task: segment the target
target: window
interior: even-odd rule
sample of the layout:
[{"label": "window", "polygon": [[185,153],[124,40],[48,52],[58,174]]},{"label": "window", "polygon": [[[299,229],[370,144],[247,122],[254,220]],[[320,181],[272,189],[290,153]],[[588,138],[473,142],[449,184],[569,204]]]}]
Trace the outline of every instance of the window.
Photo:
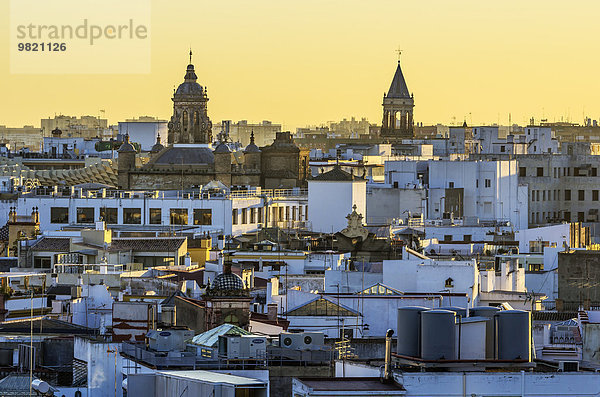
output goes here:
[{"label": "window", "polygon": [[537,167],[537,175],[538,177],[542,177],[544,176],[543,173],[543,167]]},{"label": "window", "polygon": [[476,179],[476,188],[480,187],[479,186],[478,179]]},{"label": "window", "polygon": [[454,188],[454,182],[449,182],[449,188]]},{"label": "window", "polygon": [[445,288],[452,288],[454,287],[454,283],[452,278],[449,278],[445,280]]},{"label": "window", "polygon": [[256,212],[256,208],[250,208],[250,223],[252,224],[256,223],[255,221],[256,219],[256,215],[255,217]]},{"label": "window", "polygon": [[596,177],[597,175],[597,168],[593,167],[594,168],[591,168],[590,176]]},{"label": "window", "polygon": [[285,220],[289,221],[290,219],[290,208],[291,207],[287,206],[285,208]]},{"label": "window", "polygon": [[526,175],[526,167],[519,167],[519,177],[525,177]]},{"label": "window", "polygon": [[297,210],[296,206],[293,206],[292,209],[292,219],[290,220],[295,221],[296,221],[296,214]]},{"label": "window", "polygon": [[305,219],[308,220],[308,205],[307,205],[303,208],[305,208]]},{"label": "window", "polygon": [[464,235],[463,237],[463,241],[466,242],[470,243],[472,240],[472,235]]},{"label": "window", "polygon": [[585,199],[585,190],[578,190],[578,200],[580,201],[584,201]]},{"label": "window", "polygon": [[118,219],[117,208],[111,208],[104,207],[100,208],[100,216],[103,221],[107,224],[116,224],[118,223]]},{"label": "window", "polygon": [[442,241],[448,242],[452,241],[452,235],[444,235],[444,240]]},{"label": "window", "polygon": [[162,213],[161,208],[150,208],[149,210],[150,220],[150,224],[162,224]]},{"label": "window", "polygon": [[585,213],[583,212],[578,212],[578,215],[577,216],[578,222],[584,222],[585,220]]},{"label": "window", "polygon": [[279,207],[279,213],[278,217],[279,221],[283,221],[285,219],[284,216],[284,207]]},{"label": "window", "polygon": [[123,208],[123,224],[141,224],[141,209],[139,208]]},{"label": "window", "polygon": [[261,223],[264,221],[262,220],[263,214],[263,210],[262,208],[258,208],[258,209],[257,213],[258,217],[257,223]]},{"label": "window", "polygon": [[247,224],[247,209],[245,208],[244,207],[241,211],[241,224]]},{"label": "window", "polygon": [[81,207],[77,208],[77,223],[83,223],[85,224],[94,223],[94,208],[90,207]]},{"label": "window", "polygon": [[233,209],[232,212],[232,223],[233,225],[237,225],[238,221],[238,213],[237,209]]},{"label": "window", "polygon": [[542,271],[543,269],[543,263],[528,263],[528,268],[527,270],[531,272]]},{"label": "window", "polygon": [[194,209],[193,211],[194,221],[194,225],[211,225],[212,223],[212,210],[210,209]]},{"label": "window", "polygon": [[66,207],[52,207],[51,210],[51,223],[60,224],[66,224],[69,222],[68,217],[68,208]]},{"label": "window", "polygon": [[187,209],[177,208],[172,208],[170,211],[170,224],[173,225],[187,225],[188,223],[188,214]]},{"label": "window", "polygon": [[565,211],[563,215],[563,220],[569,222],[571,221],[571,212],[567,211]]},{"label": "window", "polygon": [[565,190],[564,193],[564,200],[566,201],[570,201],[571,199],[571,190]]},{"label": "window", "polygon": [[486,188],[490,188],[491,186],[491,180],[489,179],[485,179],[485,186]]},{"label": "window", "polygon": [[542,201],[546,201],[546,191],[544,191],[546,190],[542,191]]},{"label": "window", "polygon": [[535,190],[532,190],[531,201],[535,201]]},{"label": "window", "polygon": [[599,194],[598,196],[599,191],[597,190],[592,190],[592,200],[594,201],[598,201],[599,199]]},{"label": "window", "polygon": [[51,268],[51,262],[52,262],[50,257],[43,257],[38,256],[34,257],[34,268],[44,268],[48,269]]},{"label": "window", "polygon": [[500,147],[500,152],[505,152],[505,146],[503,145],[501,146]]}]

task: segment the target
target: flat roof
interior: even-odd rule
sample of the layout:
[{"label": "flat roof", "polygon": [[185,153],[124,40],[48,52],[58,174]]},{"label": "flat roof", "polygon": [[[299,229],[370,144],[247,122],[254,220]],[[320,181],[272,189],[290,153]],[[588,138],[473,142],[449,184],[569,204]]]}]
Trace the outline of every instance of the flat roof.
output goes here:
[{"label": "flat roof", "polygon": [[379,378],[371,377],[359,377],[353,378],[347,377],[321,378],[303,377],[297,379],[304,384],[309,387],[314,391],[404,391],[403,386],[394,382],[390,383],[382,383]]},{"label": "flat roof", "polygon": [[156,373],[168,376],[210,383],[215,383],[228,384],[238,386],[266,386],[266,382],[262,380],[223,373],[201,370],[189,370],[187,371],[160,371]]}]

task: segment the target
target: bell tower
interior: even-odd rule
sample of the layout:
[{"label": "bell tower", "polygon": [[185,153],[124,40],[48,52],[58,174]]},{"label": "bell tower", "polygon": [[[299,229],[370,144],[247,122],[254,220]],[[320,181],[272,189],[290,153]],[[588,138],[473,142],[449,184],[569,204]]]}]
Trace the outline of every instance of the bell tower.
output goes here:
[{"label": "bell tower", "polygon": [[413,126],[413,119],[414,97],[409,91],[400,66],[400,60],[398,60],[398,64],[389,90],[383,97],[383,118],[381,132],[381,137],[385,140],[401,139],[414,137]]},{"label": "bell tower", "polygon": [[210,144],[212,141],[212,123],[209,118],[207,112],[207,104],[208,100],[206,88],[197,83],[197,78],[192,60],[192,53],[190,50],[190,63],[187,68],[183,83],[175,91],[172,99],[174,106],[173,114],[168,125],[168,144]]}]

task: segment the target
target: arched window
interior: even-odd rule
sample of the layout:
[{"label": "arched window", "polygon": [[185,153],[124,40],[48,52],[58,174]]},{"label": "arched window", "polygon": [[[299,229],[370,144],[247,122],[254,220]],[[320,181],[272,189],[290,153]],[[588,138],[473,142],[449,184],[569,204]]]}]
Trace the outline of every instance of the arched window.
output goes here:
[{"label": "arched window", "polygon": [[183,124],[182,122],[183,127],[183,131],[187,131],[188,127],[188,113],[189,112],[185,111],[183,113]]},{"label": "arched window", "polygon": [[448,278],[447,280],[446,278],[445,284],[445,288],[453,288],[454,286],[454,280],[452,278]]}]

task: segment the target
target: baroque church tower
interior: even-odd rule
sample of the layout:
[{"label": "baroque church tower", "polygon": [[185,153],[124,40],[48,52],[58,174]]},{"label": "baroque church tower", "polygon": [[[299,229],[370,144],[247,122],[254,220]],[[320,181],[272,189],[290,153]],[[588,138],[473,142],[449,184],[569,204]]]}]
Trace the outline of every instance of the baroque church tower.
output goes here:
[{"label": "baroque church tower", "polygon": [[212,143],[212,123],[209,118],[207,112],[207,104],[208,100],[206,89],[197,82],[197,75],[195,74],[194,65],[191,63],[192,53],[190,50],[190,63],[187,67],[187,69],[183,83],[179,85],[172,98],[174,106],[173,114],[168,125],[168,144],[208,144]]},{"label": "baroque church tower", "polygon": [[414,134],[413,129],[413,119],[414,97],[409,91],[401,69],[399,60],[398,65],[389,90],[387,94],[384,94],[383,101],[383,119],[381,131],[381,137],[386,140],[413,138]]}]

